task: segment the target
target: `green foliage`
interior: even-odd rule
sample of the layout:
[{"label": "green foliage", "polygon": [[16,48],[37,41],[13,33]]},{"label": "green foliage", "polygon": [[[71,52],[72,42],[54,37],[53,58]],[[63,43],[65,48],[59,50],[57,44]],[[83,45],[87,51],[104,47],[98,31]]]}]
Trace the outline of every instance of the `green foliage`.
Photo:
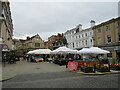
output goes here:
[{"label": "green foliage", "polygon": [[13,54],[16,56],[21,56],[21,54],[17,53]]},{"label": "green foliage", "polygon": [[117,64],[118,63],[116,59],[110,59],[109,62],[110,60],[110,64]]}]

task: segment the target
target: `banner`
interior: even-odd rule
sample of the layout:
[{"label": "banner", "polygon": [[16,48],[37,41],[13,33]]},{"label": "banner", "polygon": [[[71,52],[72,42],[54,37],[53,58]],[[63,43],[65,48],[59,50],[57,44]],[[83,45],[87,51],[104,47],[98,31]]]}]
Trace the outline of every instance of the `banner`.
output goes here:
[{"label": "banner", "polygon": [[73,69],[77,70],[78,66],[78,62],[68,62],[68,67],[69,69]]},{"label": "banner", "polygon": [[86,61],[79,61],[78,63],[78,67],[79,69],[82,65],[86,64]]}]

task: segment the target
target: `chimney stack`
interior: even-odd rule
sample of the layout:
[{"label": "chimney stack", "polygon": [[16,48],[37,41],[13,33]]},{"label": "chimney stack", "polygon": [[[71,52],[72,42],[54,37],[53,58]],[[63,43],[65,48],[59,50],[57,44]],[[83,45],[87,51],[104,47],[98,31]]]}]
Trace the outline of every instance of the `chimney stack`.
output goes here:
[{"label": "chimney stack", "polygon": [[79,28],[79,31],[82,31],[82,25],[80,24],[76,26],[78,27],[76,28]]},{"label": "chimney stack", "polygon": [[92,20],[89,22],[91,23],[91,27],[95,26],[95,22],[96,21]]}]

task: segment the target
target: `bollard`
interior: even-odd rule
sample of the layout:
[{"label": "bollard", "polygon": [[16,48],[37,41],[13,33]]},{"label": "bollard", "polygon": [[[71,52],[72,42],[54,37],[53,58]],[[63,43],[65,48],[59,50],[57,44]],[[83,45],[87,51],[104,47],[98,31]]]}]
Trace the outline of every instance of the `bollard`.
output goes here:
[{"label": "bollard", "polygon": [[93,72],[95,73],[96,71],[96,64],[94,64]]}]

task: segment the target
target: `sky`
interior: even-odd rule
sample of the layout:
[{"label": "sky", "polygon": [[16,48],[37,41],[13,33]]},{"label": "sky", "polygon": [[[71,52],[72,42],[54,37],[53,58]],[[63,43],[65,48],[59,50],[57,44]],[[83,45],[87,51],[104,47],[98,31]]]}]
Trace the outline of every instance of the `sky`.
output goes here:
[{"label": "sky", "polygon": [[49,37],[53,35],[57,35],[57,33],[62,33],[66,32],[66,31],[76,27],[78,24],[82,24],[82,28],[85,29],[90,27],[90,21],[93,20],[96,22],[96,25],[102,22],[118,17],[118,2],[27,2],[29,1],[23,2],[17,2],[11,1],[10,3],[11,13],[13,21],[14,31],[14,38],[18,38],[25,39],[26,36],[32,36],[36,34],[38,34],[40,35],[42,39],[46,41],[48,38]]}]

